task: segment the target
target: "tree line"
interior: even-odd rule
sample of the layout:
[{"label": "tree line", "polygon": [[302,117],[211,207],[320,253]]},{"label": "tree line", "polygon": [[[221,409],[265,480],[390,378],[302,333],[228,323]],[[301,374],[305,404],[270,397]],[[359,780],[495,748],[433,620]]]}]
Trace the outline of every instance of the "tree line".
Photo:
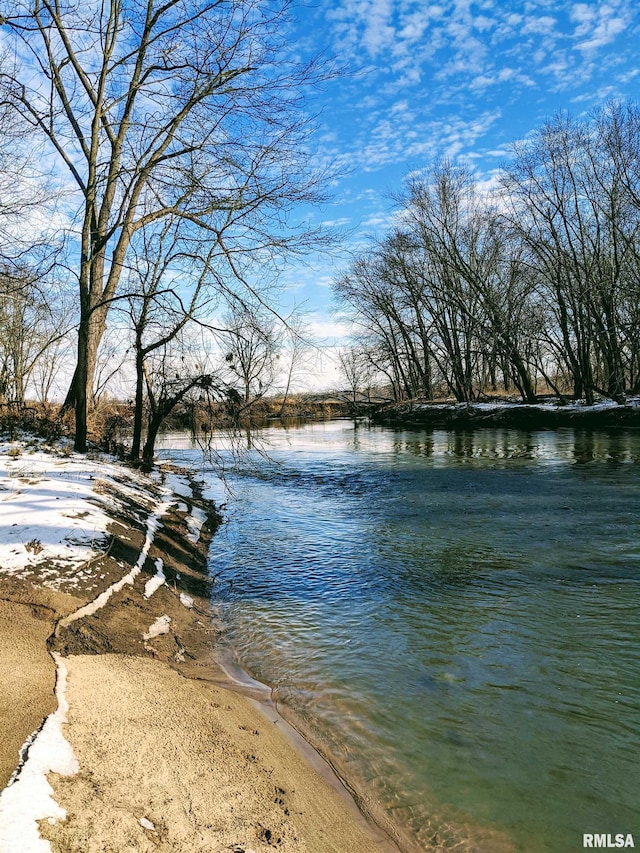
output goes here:
[{"label": "tree line", "polygon": [[87,450],[90,415],[102,382],[101,361],[116,370],[126,354],[132,364],[131,397],[135,406],[132,458],[150,459],[159,425],[173,407],[187,399],[246,401],[267,375],[296,323],[278,316],[276,276],[281,259],[319,247],[328,236],[290,217],[299,205],[319,203],[328,176],[313,167],[313,122],[308,113],[307,94],[334,72],[328,63],[301,61],[288,44],[290,0],[107,0],[97,4],[80,0],[9,0],[0,17],[3,45],[0,67],[0,399],[20,401],[39,375],[42,395],[59,371],[63,342],[74,341],[64,408],[75,413],[75,449]]},{"label": "tree line", "polygon": [[426,171],[412,175],[397,198],[397,223],[352,262],[347,272],[333,284],[339,310],[355,324],[354,347],[342,357],[350,376],[382,379],[392,387],[395,400],[418,397],[453,396],[459,402],[472,402],[491,390],[514,391],[532,403],[541,389],[593,403],[599,394],[623,402],[628,394],[640,394],[640,111],[637,104],[610,102],[582,121],[563,114],[551,119],[528,138],[512,146],[512,153],[487,190],[467,165],[439,160]]}]

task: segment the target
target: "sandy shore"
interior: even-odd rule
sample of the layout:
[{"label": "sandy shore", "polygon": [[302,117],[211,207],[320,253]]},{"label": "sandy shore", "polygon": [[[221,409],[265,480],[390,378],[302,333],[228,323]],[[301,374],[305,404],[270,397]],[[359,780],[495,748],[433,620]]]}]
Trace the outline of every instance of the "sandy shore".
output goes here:
[{"label": "sandy shore", "polygon": [[80,772],[55,784],[57,801],[67,810],[67,820],[42,831],[56,850],[74,851],[253,851],[278,849],[282,851],[371,851],[380,849],[367,829],[279,732],[277,725],[255,711],[245,697],[180,675],[159,661],[117,655],[69,657],[67,664],[69,675],[67,695],[71,710],[66,733],[80,764]]},{"label": "sandy shore", "polygon": [[0,692],[0,716],[3,726],[2,738],[0,738],[0,784],[4,786],[17,765],[18,753],[27,736],[38,727],[46,716],[56,709],[53,691],[55,680],[55,667],[46,647],[47,639],[52,629],[49,620],[38,618],[28,606],[4,600],[0,604],[0,675],[2,688]]},{"label": "sandy shore", "polygon": [[[211,526],[203,525],[202,535],[192,536],[196,503],[202,518],[206,505],[194,497],[185,502],[174,501],[152,538],[149,534],[153,500],[137,502],[124,485],[118,498],[121,511],[113,520],[109,550],[82,572],[83,584],[74,584],[71,592],[51,589],[51,567],[41,573],[48,585],[40,584],[35,568],[28,579],[0,575],[0,707],[4,731],[0,743],[0,788],[5,786],[20,763],[20,748],[58,704],[53,692],[57,670],[50,652],[61,654],[67,672],[66,697],[69,708],[62,731],[78,762],[78,771],[68,777],[49,773],[53,799],[66,813],[65,820],[39,821],[42,849],[83,853],[163,851],[256,853],[275,850],[350,853],[396,849],[385,835],[363,818],[346,791],[319,758],[310,763],[275,713],[234,689],[212,656],[216,632],[209,619],[206,555]],[[148,596],[150,581],[162,566],[163,583]],[[96,611],[82,607],[103,597]],[[120,581],[130,571],[131,583]]]}]

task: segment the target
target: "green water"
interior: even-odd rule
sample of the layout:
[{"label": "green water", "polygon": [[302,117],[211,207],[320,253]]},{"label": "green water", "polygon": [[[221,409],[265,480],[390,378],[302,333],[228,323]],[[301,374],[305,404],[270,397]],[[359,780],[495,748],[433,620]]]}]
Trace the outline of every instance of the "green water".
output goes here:
[{"label": "green water", "polygon": [[[444,849],[559,851],[582,850],[582,833],[633,833],[640,845],[640,615],[638,605],[640,570],[640,435],[492,430],[461,434],[443,432],[396,432],[338,421],[264,433],[271,459],[254,454],[252,465],[232,475],[227,522],[214,539],[211,555],[215,603],[227,628],[224,637],[245,669],[271,686],[278,701],[296,710],[350,774],[425,848],[435,837]],[[188,462],[190,452],[172,454]]]}]

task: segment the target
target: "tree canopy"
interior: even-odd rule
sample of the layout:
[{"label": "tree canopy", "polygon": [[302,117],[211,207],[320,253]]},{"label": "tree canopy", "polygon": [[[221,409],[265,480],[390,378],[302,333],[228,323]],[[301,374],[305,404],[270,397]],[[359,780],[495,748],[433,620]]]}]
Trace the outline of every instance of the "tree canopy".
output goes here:
[{"label": "tree canopy", "polygon": [[535,134],[513,146],[511,159],[502,166],[492,192],[482,191],[471,169],[461,163],[438,162],[422,172],[413,174],[397,198],[399,224],[353,262],[349,270],[333,287],[341,309],[354,321],[361,352],[390,383],[397,398],[451,394],[460,402],[470,402],[490,389],[517,390],[524,400],[534,401],[538,386],[592,402],[598,394],[620,401],[640,391],[640,113],[636,105],[611,102],[580,122],[563,113],[545,123]]},{"label": "tree canopy", "polygon": [[105,0],[101,2],[39,0],[34,4],[16,0],[6,4],[2,21],[5,43],[11,43],[13,60],[4,63],[0,79],[4,105],[12,109],[17,123],[30,129],[52,155],[56,180],[66,195],[71,264],[77,284],[79,310],[77,364],[66,403],[76,409],[76,449],[86,449],[87,419],[98,350],[112,304],[129,296],[123,287],[138,246],[171,219],[182,249],[174,254],[171,278],[176,287],[182,262],[190,267],[194,258],[207,257],[206,286],[220,290],[247,287],[246,266],[266,262],[280,253],[307,246],[314,235],[306,227],[286,222],[293,205],[319,200],[322,181],[311,165],[309,147],[310,119],[305,110],[305,92],[326,73],[315,63],[299,63],[287,47],[287,1],[283,0],[214,0],[196,5],[188,0]]}]

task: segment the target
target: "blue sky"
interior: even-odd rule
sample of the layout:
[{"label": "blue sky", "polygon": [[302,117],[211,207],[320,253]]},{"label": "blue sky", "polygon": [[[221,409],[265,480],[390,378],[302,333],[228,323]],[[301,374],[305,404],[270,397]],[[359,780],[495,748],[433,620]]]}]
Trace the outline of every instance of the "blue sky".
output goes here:
[{"label": "blue sky", "polygon": [[[508,155],[511,142],[525,137],[560,109],[580,117],[608,98],[640,100],[640,5],[633,0],[593,0],[589,2],[468,0],[315,0],[297,4],[297,44],[300,52],[326,51],[348,67],[349,75],[327,85],[317,103],[322,109],[318,140],[319,151],[349,171],[333,187],[333,201],[315,214],[317,219],[354,230],[344,248],[356,248],[367,234],[383,234],[393,208],[388,194],[401,189],[403,178],[412,170],[424,168],[437,157],[464,158],[476,168],[480,178],[488,180]],[[284,280],[314,314],[316,331],[333,335],[329,282],[345,264],[345,259],[334,254],[309,268],[289,268]]]}]

